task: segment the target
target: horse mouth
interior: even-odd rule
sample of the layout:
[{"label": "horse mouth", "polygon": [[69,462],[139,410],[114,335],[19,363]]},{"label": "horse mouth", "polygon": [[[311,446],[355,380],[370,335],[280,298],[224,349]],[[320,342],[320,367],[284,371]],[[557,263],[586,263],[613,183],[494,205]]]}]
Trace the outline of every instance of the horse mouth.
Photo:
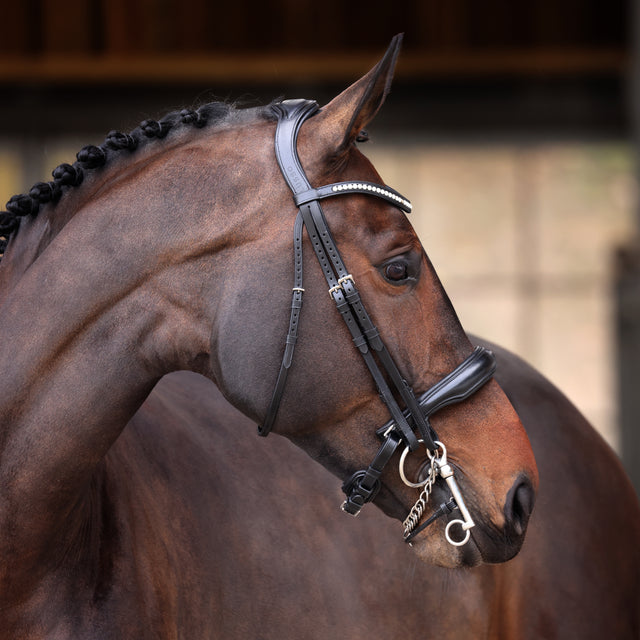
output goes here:
[{"label": "horse mouth", "polygon": [[[386,514],[403,522],[405,526],[404,539],[419,555],[429,562],[450,567],[473,567],[483,564],[496,564],[505,562],[513,558],[520,550],[524,541],[528,518],[522,518],[520,526],[497,527],[485,518],[482,511],[473,506],[473,499],[469,505],[475,524],[468,529],[462,529],[461,513],[445,481],[439,477],[434,483],[427,501],[422,512],[408,532],[406,522],[410,513],[407,509],[406,498],[402,499],[388,487],[381,491],[376,501]],[[417,481],[423,481],[429,472],[429,461],[423,461],[417,470]],[[447,538],[447,531],[454,541],[465,542],[455,547]],[[441,556],[444,549],[449,552]]]},{"label": "horse mouth", "polygon": [[469,540],[465,546],[460,547],[461,557],[461,565],[467,567],[473,567],[481,565],[485,562],[480,548],[476,542],[473,531],[472,531]]},{"label": "horse mouth", "polygon": [[[451,569],[458,568],[472,568],[486,563],[482,550],[474,535],[474,529],[471,529],[469,538],[464,545],[456,547],[449,544],[445,538],[445,529],[448,524],[456,519],[456,510],[450,514],[438,520],[438,524],[434,524],[426,529],[418,532],[409,544],[419,557],[428,563]],[[424,520],[428,518],[430,514],[426,513]]]},{"label": "horse mouth", "polygon": [[466,482],[459,486],[454,476],[466,475],[458,469],[447,465],[446,460],[434,474],[434,458],[415,459],[404,475],[402,459],[400,475],[405,484],[413,488],[412,503],[408,503],[409,494],[406,489],[400,493],[384,482],[375,502],[387,515],[403,523],[403,537],[425,560],[445,566],[472,567],[482,564],[494,564],[506,562],[514,557],[521,549],[535,498],[533,486],[525,474],[520,474],[507,494],[503,508],[504,522],[496,513],[495,522],[483,508],[478,508],[479,502],[473,487]]}]

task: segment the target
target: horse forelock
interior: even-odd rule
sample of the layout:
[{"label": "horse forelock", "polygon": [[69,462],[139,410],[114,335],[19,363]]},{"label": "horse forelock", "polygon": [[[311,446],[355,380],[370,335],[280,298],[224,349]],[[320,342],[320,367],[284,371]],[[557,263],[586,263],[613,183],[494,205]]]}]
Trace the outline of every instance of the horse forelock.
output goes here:
[{"label": "horse forelock", "polygon": [[211,102],[194,109],[183,109],[170,112],[157,120],[147,119],[129,133],[111,130],[100,145],[86,145],[76,155],[76,161],[71,164],[64,163],[55,168],[52,173],[53,181],[35,183],[27,193],[12,196],[7,203],[5,211],[0,211],[0,261],[8,246],[17,236],[23,219],[34,219],[45,205],[55,208],[73,188],[82,185],[88,177],[118,162],[118,166],[124,166],[135,157],[137,152],[168,136],[201,129],[210,131],[241,118],[261,120],[275,118],[270,105],[248,109],[238,107],[232,102]]}]

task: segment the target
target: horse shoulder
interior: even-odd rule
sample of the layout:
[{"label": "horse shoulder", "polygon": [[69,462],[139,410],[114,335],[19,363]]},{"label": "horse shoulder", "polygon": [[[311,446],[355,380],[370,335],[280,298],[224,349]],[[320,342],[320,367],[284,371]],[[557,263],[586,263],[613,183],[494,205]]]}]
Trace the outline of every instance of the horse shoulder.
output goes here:
[{"label": "horse shoulder", "polygon": [[[158,391],[151,394],[101,462],[38,558],[26,561],[17,550],[4,561],[0,638],[72,638],[173,637],[178,624],[192,633],[191,637],[206,637],[211,624],[212,596],[204,587],[206,570],[217,560],[217,550],[209,546],[207,537],[217,526],[215,510],[210,508],[217,498],[207,470],[213,457],[212,445],[193,405],[185,406],[194,398],[172,392],[172,385],[161,383]],[[37,566],[38,571],[25,574],[24,566]],[[189,620],[181,620],[184,609],[190,612]]]},{"label": "horse shoulder", "polygon": [[[515,625],[521,627],[524,620],[532,632],[532,637],[587,638],[607,637],[636,638],[640,632],[640,550],[640,510],[637,497],[616,455],[569,400],[552,384],[527,364],[509,352],[491,345],[498,355],[498,381],[515,407],[526,429],[536,456],[540,478],[539,494],[522,552],[503,568],[501,579],[510,596],[504,600]],[[497,451],[493,463],[500,463]],[[502,610],[503,621],[510,617]]]},{"label": "horse shoulder", "polygon": [[205,511],[198,523],[189,523],[201,549],[184,564],[200,582],[196,587],[209,595],[210,633],[224,638],[343,637],[358,640],[374,637],[390,640],[425,634],[425,618],[434,622],[427,625],[432,631],[449,631],[441,637],[481,637],[490,624],[487,613],[494,590],[488,572],[457,572],[424,564],[402,540],[400,525],[376,509],[363,513],[356,519],[349,518],[338,508],[344,498],[338,479],[283,437],[257,439],[256,425],[230,406],[215,387],[199,376],[183,372],[166,377],[153,394],[178,416],[184,406],[183,428],[209,431],[214,452],[204,466],[208,478],[181,492],[183,501],[196,500],[191,512]]},{"label": "horse shoulder", "polygon": [[[148,447],[154,447],[154,429],[170,430],[163,451],[150,456],[159,465],[156,479],[143,471],[146,487],[133,483],[142,494],[128,504],[145,504],[151,515],[130,514],[139,544],[134,548],[139,561],[158,545],[164,555],[146,559],[146,564],[172,573],[153,583],[173,586],[161,606],[166,618],[198,620],[189,637],[260,638],[306,637],[311,638],[345,637],[361,640],[371,637],[392,640],[424,634],[425,617],[439,622],[432,628],[456,630],[446,637],[477,637],[488,625],[487,609],[493,589],[486,582],[486,572],[458,573],[423,564],[403,541],[398,523],[374,509],[353,520],[338,508],[343,499],[339,480],[284,438],[257,439],[254,424],[228,404],[212,384],[194,373],[179,372],[163,379],[132,424]],[[180,442],[190,442],[186,450],[180,450]],[[159,535],[162,545],[149,539]],[[443,600],[458,603],[454,606],[443,605]],[[130,481],[129,469],[122,475]],[[143,417],[145,425],[136,424]]]}]

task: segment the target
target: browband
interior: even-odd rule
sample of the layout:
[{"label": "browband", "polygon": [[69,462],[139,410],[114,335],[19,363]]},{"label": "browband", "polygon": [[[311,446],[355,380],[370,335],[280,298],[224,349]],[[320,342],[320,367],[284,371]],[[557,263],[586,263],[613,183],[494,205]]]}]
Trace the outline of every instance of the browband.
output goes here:
[{"label": "browband", "polygon": [[385,200],[395,205],[406,213],[412,212],[412,206],[410,202],[396,191],[386,186],[383,187],[375,183],[367,182],[341,182],[327,185],[316,189],[312,189],[298,194],[294,194],[294,201],[297,206],[316,200],[324,199],[332,196],[353,194],[358,193],[375,196]]}]

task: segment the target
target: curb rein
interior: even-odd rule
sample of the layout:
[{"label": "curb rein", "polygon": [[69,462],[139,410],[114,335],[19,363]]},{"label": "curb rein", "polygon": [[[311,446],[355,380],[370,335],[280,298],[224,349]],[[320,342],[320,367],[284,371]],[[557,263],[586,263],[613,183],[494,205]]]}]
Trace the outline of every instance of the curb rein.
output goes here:
[{"label": "curb rein", "polygon": [[[273,427],[283,394],[287,375],[292,362],[304,292],[302,277],[302,231],[306,228],[329,288],[329,292],[373,378],[381,398],[389,410],[392,419],[376,432],[382,443],[378,452],[366,470],[357,471],[341,487],[347,496],[342,506],[345,512],[357,517],[364,504],[373,500],[380,489],[380,475],[401,443],[405,446],[400,465],[400,474],[406,485],[424,489],[405,521],[404,539],[407,543],[437,518],[459,508],[463,519],[449,521],[445,531],[446,539],[456,547],[467,543],[474,523],[466,507],[450,466],[447,462],[446,451],[429,422],[429,417],[443,407],[466,400],[492,377],[496,367],[494,354],[480,346],[455,369],[417,399],[398,369],[364,307],[353,278],[346,268],[330,232],[319,201],[324,198],[355,193],[371,195],[386,200],[406,213],[411,213],[411,203],[392,188],[369,182],[340,182],[313,189],[308,181],[297,154],[297,136],[302,123],[320,110],[316,102],[307,100],[287,100],[272,106],[278,118],[275,139],[275,151],[278,164],[299,209],[294,226],[294,282],[290,319],[284,354],[269,408],[263,424],[257,428],[260,436],[267,436]],[[418,483],[409,482],[404,475],[404,460],[408,452],[417,450],[421,443],[425,446],[431,465],[426,479]],[[417,527],[438,474],[445,480],[453,497],[441,505],[421,526]],[[456,540],[450,536],[450,527],[459,523],[463,532],[463,539]],[[387,382],[387,376],[406,408],[401,410]],[[383,376],[378,361],[387,375]]]}]

